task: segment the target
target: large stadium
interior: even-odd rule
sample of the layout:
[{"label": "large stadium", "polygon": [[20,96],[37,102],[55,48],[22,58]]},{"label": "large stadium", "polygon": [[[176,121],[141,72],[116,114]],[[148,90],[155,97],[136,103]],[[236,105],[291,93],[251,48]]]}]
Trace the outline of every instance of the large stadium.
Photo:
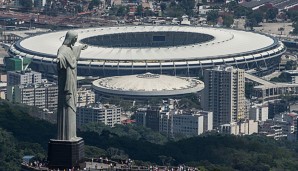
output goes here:
[{"label": "large stadium", "polygon": [[[80,29],[74,30],[79,33],[78,44],[89,44],[88,49],[82,51],[80,60],[78,62],[78,76],[99,76],[103,77],[136,74],[141,74],[148,72],[156,74],[160,74],[184,76],[200,76],[203,69],[212,67],[216,65],[232,65],[247,70],[255,69],[265,72],[269,72],[275,70],[278,66],[281,56],[286,50],[285,46],[275,38],[264,34],[252,32],[228,29],[204,27],[184,26],[125,26],[121,27],[107,27]],[[33,70],[41,72],[47,75],[56,75],[56,54],[64,39],[66,31],[59,31],[39,35],[20,40],[9,49],[10,56],[20,56],[33,59],[30,66]]]}]

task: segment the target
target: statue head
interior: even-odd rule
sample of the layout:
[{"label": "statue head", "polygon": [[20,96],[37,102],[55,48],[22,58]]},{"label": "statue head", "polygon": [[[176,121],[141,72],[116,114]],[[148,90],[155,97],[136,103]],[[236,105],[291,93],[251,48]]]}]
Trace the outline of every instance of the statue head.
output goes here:
[{"label": "statue head", "polygon": [[69,45],[74,45],[77,40],[78,35],[79,34],[74,31],[68,31],[66,34],[63,44],[64,45],[66,45],[71,46]]}]

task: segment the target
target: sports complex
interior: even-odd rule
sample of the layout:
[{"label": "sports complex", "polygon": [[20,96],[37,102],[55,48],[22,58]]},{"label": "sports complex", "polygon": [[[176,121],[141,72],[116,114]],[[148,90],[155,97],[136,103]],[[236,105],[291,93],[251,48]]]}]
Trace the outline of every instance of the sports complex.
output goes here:
[{"label": "sports complex", "polygon": [[[278,67],[281,55],[285,52],[286,48],[283,44],[275,38],[264,34],[252,32],[237,30],[218,28],[186,26],[125,26],[121,27],[108,27],[77,29],[75,30],[79,35],[77,44],[89,44],[88,49],[82,51],[80,60],[78,62],[78,76],[98,76],[102,77],[141,74],[148,72],[155,74],[159,74],[183,76],[200,76],[203,69],[212,67],[216,65],[230,65],[247,70],[256,69],[265,73],[273,71]],[[19,56],[30,58],[31,62],[30,66],[33,70],[41,72],[47,75],[56,75],[56,57],[57,51],[63,42],[66,31],[59,31],[34,36],[19,41],[10,47],[9,52],[9,56]]]},{"label": "sports complex", "polygon": [[95,93],[100,95],[102,97],[118,96],[127,99],[147,99],[153,97],[161,98],[178,97],[184,96],[188,94],[196,93],[200,91],[204,88],[204,83],[198,79],[187,77],[181,77],[148,73],[143,74],[120,76],[107,77],[96,80],[92,83],[92,87]]}]

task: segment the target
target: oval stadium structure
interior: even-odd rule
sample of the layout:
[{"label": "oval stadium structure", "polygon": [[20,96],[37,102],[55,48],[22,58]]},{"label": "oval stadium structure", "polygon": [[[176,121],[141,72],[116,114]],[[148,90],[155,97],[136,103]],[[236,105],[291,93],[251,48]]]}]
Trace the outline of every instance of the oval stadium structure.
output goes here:
[{"label": "oval stadium structure", "polygon": [[[80,29],[74,30],[79,33],[78,44],[89,44],[88,49],[82,51],[80,60],[78,62],[78,76],[114,76],[136,74],[141,74],[148,72],[159,74],[186,76],[200,76],[202,69],[209,68],[218,65],[230,65],[247,70],[254,69],[260,69],[265,72],[269,72],[275,70],[278,66],[281,56],[286,50],[285,46],[275,38],[268,35],[252,32],[228,29],[205,27],[183,26],[126,26],[121,27],[107,27]],[[30,66],[32,69],[48,75],[56,74],[56,54],[64,39],[66,31],[59,31],[39,35],[27,38],[17,42],[10,48],[9,53],[11,57],[17,55],[32,59]]]},{"label": "oval stadium structure", "polygon": [[169,97],[179,97],[184,96],[188,94],[196,93],[200,91],[204,88],[204,83],[197,79],[189,77],[179,77],[175,76],[163,75],[148,73],[143,74],[134,75],[118,76],[108,77],[102,78],[92,82],[92,87],[94,92],[102,97],[110,97],[117,96],[122,97],[128,99],[146,99],[154,97],[160,98]]}]

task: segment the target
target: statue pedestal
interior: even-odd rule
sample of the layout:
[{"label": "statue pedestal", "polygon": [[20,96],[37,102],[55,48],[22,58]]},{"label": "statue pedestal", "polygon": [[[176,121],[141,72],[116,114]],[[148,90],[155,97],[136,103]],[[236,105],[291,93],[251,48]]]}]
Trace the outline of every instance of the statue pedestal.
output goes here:
[{"label": "statue pedestal", "polygon": [[78,138],[71,140],[61,140],[51,139],[48,145],[48,167],[51,169],[61,169],[59,170],[66,169],[70,169],[79,167],[79,165],[84,159],[84,141],[82,138],[78,137]]}]

